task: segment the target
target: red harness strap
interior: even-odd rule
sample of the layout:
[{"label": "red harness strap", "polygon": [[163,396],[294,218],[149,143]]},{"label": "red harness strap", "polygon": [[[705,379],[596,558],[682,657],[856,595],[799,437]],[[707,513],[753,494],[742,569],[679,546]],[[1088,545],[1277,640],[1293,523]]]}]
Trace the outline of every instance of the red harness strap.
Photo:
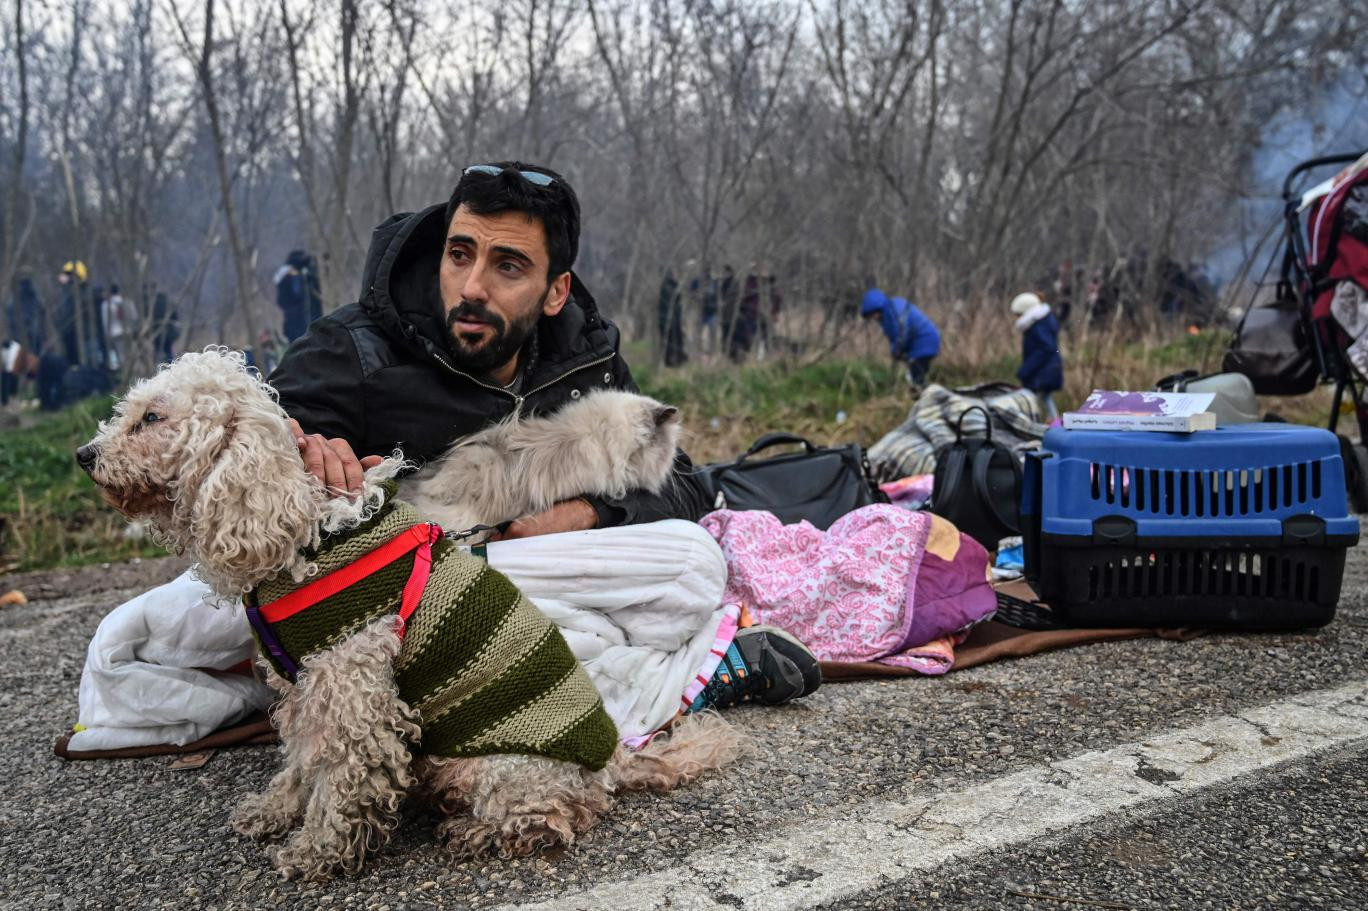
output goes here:
[{"label": "red harness strap", "polygon": [[418,546],[411,572],[403,590],[396,633],[401,638],[405,635],[408,620],[418,606],[429,578],[432,564],[431,547],[442,534],[442,529],[434,523],[426,523],[429,537]]},{"label": "red harness strap", "polygon": [[431,548],[442,534],[441,528],[434,523],[418,523],[352,563],[306,585],[275,601],[260,607],[260,617],[269,624],[280,622],[340,592],[416,549],[413,568],[403,590],[399,615],[398,633],[402,638],[408,620],[419,604],[430,574],[432,562]]}]

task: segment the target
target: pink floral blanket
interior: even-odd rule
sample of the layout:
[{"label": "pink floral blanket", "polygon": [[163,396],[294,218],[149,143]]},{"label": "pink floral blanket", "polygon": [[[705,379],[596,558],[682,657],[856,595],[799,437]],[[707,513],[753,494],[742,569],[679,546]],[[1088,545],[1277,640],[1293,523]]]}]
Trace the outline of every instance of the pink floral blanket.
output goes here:
[{"label": "pink floral blanket", "polygon": [[972,625],[993,614],[997,602],[989,584],[989,557],[983,547],[940,517],[882,504],[862,508],[843,517],[824,532],[805,522],[785,526],[769,512],[718,510],[700,521],[719,543],[728,562],[727,600],[744,603],[758,622],[779,626],[799,637],[821,660],[836,662],[876,661],[929,674],[943,674],[953,666],[954,647]]}]

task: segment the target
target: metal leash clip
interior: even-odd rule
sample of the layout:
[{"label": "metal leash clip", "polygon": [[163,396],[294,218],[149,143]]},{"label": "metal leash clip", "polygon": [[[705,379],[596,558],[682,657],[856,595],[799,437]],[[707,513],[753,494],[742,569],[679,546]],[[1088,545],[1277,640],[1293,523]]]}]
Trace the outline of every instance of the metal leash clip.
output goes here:
[{"label": "metal leash clip", "polygon": [[[513,520],[507,520],[495,525],[477,525],[461,531],[445,531],[445,537],[460,549],[473,555],[487,560],[487,546],[494,535],[503,535],[513,523]],[[468,543],[470,539],[484,533],[493,533],[488,534],[476,543]]]}]

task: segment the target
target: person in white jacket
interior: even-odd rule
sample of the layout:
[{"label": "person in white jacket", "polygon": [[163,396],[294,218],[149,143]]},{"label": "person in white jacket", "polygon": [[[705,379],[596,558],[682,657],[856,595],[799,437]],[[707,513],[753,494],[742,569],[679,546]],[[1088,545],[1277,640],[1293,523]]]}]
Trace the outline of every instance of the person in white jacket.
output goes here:
[{"label": "person in white jacket", "polygon": [[133,302],[123,297],[117,284],[111,284],[109,296],[102,301],[100,316],[108,348],[108,361],[106,365],[110,370],[120,370],[126,362],[128,340],[132,337],[137,320],[137,315]]}]

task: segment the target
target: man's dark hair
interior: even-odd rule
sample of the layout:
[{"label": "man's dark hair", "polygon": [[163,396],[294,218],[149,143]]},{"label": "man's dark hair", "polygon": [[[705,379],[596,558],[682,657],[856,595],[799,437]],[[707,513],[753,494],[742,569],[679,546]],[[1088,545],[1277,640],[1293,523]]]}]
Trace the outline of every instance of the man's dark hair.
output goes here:
[{"label": "man's dark hair", "polygon": [[[444,226],[449,226],[456,209],[463,204],[476,215],[488,216],[510,211],[523,213],[540,221],[544,229],[549,257],[548,281],[569,270],[577,257],[580,226],[580,208],[575,192],[558,173],[548,168],[514,161],[502,161],[489,163],[503,170],[498,175],[476,172],[463,173],[446,206]],[[555,179],[548,187],[536,186],[519,175],[517,171],[529,171],[544,174]]]}]

